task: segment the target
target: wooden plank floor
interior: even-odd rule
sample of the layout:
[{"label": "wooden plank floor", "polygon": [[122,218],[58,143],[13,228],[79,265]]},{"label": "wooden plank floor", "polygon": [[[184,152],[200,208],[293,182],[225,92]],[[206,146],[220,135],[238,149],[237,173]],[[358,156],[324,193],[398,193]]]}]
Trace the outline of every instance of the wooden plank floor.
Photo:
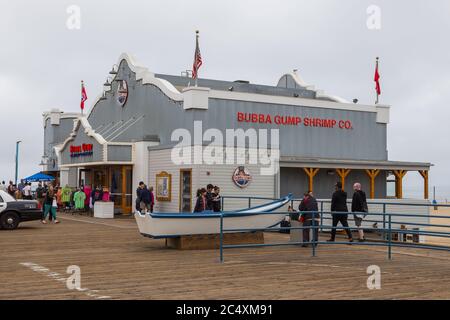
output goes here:
[{"label": "wooden plank floor", "polygon": [[[0,299],[218,299],[423,299],[450,298],[450,253],[412,249],[394,249],[393,261],[388,261],[385,247],[320,245],[316,257],[311,257],[311,249],[296,247],[278,247],[231,249],[225,250],[225,264],[220,264],[218,250],[184,251],[164,248],[164,240],[155,240],[141,237],[133,219],[100,220],[92,218],[66,215],[61,214],[61,225],[43,225],[38,222],[25,223],[16,231],[0,231]],[[370,290],[366,288],[367,276],[366,270],[369,265],[379,265],[382,272],[382,290]],[[78,265],[81,269],[81,291],[67,289],[64,279],[69,276],[66,271],[69,265]],[[287,241],[288,235],[266,233],[266,241]]]}]

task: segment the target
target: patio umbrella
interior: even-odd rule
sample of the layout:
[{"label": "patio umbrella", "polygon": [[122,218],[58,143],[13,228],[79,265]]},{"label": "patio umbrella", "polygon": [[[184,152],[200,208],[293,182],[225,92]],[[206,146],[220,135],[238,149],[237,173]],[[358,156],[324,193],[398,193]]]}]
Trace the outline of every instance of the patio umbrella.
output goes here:
[{"label": "patio umbrella", "polygon": [[41,172],[40,172],[26,178],[22,179],[27,182],[38,182],[51,181],[55,180],[55,178],[49,175],[47,175]]}]

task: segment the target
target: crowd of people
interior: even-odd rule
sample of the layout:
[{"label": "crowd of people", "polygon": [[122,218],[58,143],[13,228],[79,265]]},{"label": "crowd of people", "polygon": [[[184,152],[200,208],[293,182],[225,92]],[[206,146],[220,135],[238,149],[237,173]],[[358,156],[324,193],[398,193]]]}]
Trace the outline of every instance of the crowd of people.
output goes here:
[{"label": "crowd of people", "polygon": [[221,212],[221,203],[220,188],[209,183],[206,188],[202,188],[197,190],[197,198],[196,203],[194,208],[194,212],[202,212],[206,211]]},{"label": "crowd of people", "polygon": [[2,181],[0,185],[0,190],[3,190],[16,199],[32,200],[33,198],[31,183],[23,181],[22,181],[17,185],[10,181],[8,187],[5,182],[6,181]]},{"label": "crowd of people", "polygon": [[68,185],[62,187],[52,182],[45,183],[39,182],[35,190],[32,190],[31,183],[22,181],[17,186],[10,180],[8,187],[3,180],[0,185],[0,189],[6,192],[16,199],[35,200],[39,203],[39,207],[42,208],[42,223],[47,224],[47,215],[49,221],[56,223],[60,222],[56,218],[58,211],[77,213],[86,212],[93,208],[95,201],[110,201],[111,196],[107,188],[102,186],[92,187],[87,185],[73,188]]},{"label": "crowd of people", "polygon": [[[303,223],[303,246],[307,246],[310,242],[310,232],[312,228],[313,234],[313,242],[317,242],[320,220],[318,204],[312,192],[308,191],[304,196],[299,206],[299,210],[300,214],[297,219]],[[343,189],[342,183],[339,180],[335,185],[335,190],[332,196],[331,203],[332,226],[331,237],[326,241],[331,242],[335,241],[337,226],[339,222],[344,228],[349,242],[353,242],[353,237],[348,222],[348,215],[347,194]],[[362,222],[368,211],[366,195],[362,189],[361,184],[357,182],[353,186],[354,193],[352,198],[351,209],[355,224],[357,228],[360,242],[366,241],[363,233]],[[294,211],[290,206],[289,211]]]}]

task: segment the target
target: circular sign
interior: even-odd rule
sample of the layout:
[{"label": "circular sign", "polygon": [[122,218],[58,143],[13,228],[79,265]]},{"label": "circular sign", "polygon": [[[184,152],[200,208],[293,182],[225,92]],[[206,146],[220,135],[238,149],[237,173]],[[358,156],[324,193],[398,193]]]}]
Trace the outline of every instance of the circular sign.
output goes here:
[{"label": "circular sign", "polygon": [[119,80],[118,82],[117,95],[117,99],[118,103],[122,106],[126,103],[128,95],[128,86],[126,81],[124,80]]},{"label": "circular sign", "polygon": [[249,171],[244,166],[240,166],[235,169],[235,170],[233,174],[232,179],[236,186],[240,188],[244,188],[248,186],[252,179],[252,177]]}]

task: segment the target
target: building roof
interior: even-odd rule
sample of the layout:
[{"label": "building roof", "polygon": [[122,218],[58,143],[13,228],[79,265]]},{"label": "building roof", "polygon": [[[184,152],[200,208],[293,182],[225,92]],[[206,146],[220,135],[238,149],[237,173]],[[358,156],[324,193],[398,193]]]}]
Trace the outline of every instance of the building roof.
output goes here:
[{"label": "building roof", "polygon": [[358,169],[369,169],[392,170],[405,170],[409,171],[424,170],[428,170],[434,165],[430,163],[418,162],[392,161],[387,160],[385,161],[359,160],[329,159],[321,158],[307,158],[283,156],[280,159],[280,167],[300,167],[323,168],[335,168]]},{"label": "building roof", "polygon": [[[389,123],[389,105],[367,105],[351,103],[345,99],[335,96],[326,94],[321,90],[316,89],[304,81],[297,72],[293,72],[287,73],[281,76],[276,86],[252,84],[241,81],[229,81],[206,79],[198,79],[198,87],[194,87],[193,81],[190,77],[186,77],[153,73],[149,69],[139,62],[131,55],[123,52],[120,56],[116,65],[119,67],[124,60],[128,66],[136,75],[136,80],[140,81],[143,85],[148,84],[153,85],[160,89],[170,100],[185,103],[190,100],[193,91],[202,91],[205,96],[214,99],[248,101],[264,103],[323,108],[369,112],[375,112],[381,123]],[[90,115],[100,100],[104,99],[105,94],[111,90],[104,88],[104,92],[98,96],[89,112]],[[191,107],[184,106],[185,110]],[[116,80],[114,75],[112,81]]]}]

